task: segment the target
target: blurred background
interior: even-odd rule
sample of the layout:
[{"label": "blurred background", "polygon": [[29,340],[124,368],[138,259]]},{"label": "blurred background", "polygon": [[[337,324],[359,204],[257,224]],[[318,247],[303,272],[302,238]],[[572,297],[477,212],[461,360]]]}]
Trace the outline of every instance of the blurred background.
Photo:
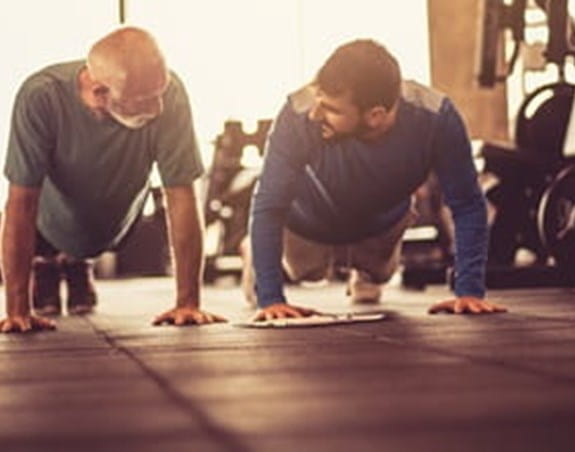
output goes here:
[{"label": "blurred background", "polygon": [[[50,0],[22,0],[5,7],[0,18],[0,50],[4,62],[0,77],[0,161],[4,159],[13,100],[19,84],[32,72],[55,62],[84,58],[89,45],[121,23],[146,27],[157,37],[170,65],[185,82],[191,102],[200,149],[207,172],[201,183],[208,229],[207,242],[208,261],[206,279],[213,280],[226,273],[237,274],[238,245],[245,232],[249,196],[258,174],[265,137],[271,120],[288,94],[311,80],[328,55],[340,44],[355,38],[372,38],[385,44],[399,59],[405,79],[414,79],[447,93],[459,107],[469,130],[482,183],[490,203],[490,219],[493,234],[490,253],[496,277],[487,280],[492,285],[503,284],[502,268],[513,270],[513,278],[504,284],[519,285],[532,278],[516,274],[517,267],[537,268],[540,285],[564,283],[564,277],[548,276],[550,269],[573,263],[555,249],[572,249],[574,227],[572,174],[563,183],[558,202],[544,204],[553,181],[572,164],[575,146],[570,124],[574,74],[571,12],[575,4],[574,0],[425,0],[336,2],[324,0],[162,0]],[[451,225],[433,179],[418,192],[422,219],[406,237],[405,263],[404,282],[419,288],[431,282],[446,282],[452,251]],[[100,276],[170,273],[163,231],[162,196],[157,189],[149,201],[145,217],[149,222],[120,256],[111,256],[100,267]],[[0,183],[0,206],[4,203],[7,182]],[[556,240],[557,231],[568,231],[569,241]],[[138,243],[147,243],[144,256]]]},{"label": "blurred background", "polygon": [[323,61],[338,44],[357,37],[371,37],[384,43],[400,58],[406,76],[428,82],[429,78],[429,45],[426,0],[406,0],[388,9],[387,3],[374,0],[357,0],[352,3],[321,0],[213,0],[209,2],[194,0],[127,0],[122,3],[122,12],[118,0],[50,0],[22,0],[5,8],[0,18],[0,50],[4,62],[0,77],[0,119],[1,159],[4,155],[12,103],[17,87],[32,72],[54,62],[83,58],[91,43],[122,22],[145,27],[155,34],[166,54],[169,64],[185,81],[193,107],[198,137],[205,163],[210,163],[213,150],[213,139],[221,132],[225,119],[242,120],[249,131],[257,119],[272,117],[288,93],[310,80]]}]

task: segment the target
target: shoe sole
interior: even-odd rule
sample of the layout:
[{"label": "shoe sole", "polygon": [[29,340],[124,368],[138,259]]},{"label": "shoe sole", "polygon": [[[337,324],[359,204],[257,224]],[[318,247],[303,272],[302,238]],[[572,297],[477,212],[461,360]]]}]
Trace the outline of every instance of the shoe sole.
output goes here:
[{"label": "shoe sole", "polygon": [[34,308],[34,311],[37,315],[42,316],[57,316],[61,315],[61,308],[58,306],[45,306],[38,308]]},{"label": "shoe sole", "polygon": [[90,314],[94,312],[95,307],[92,305],[77,305],[72,307],[68,307],[68,314],[71,315],[80,316]]},{"label": "shoe sole", "polygon": [[380,298],[352,298],[350,301],[351,304],[360,305],[373,305],[382,303]]}]

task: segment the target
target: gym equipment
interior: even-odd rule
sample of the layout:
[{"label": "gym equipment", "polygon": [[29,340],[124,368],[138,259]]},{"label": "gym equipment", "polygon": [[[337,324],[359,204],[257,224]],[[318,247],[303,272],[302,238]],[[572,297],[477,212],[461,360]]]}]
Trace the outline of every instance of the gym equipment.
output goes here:
[{"label": "gym equipment", "polygon": [[[491,88],[498,82],[503,82],[513,71],[525,34],[525,12],[529,5],[526,0],[483,0],[480,4],[480,18],[478,64],[478,81],[481,87]],[[561,80],[564,80],[564,68],[567,56],[575,55],[575,26],[573,20],[569,15],[568,0],[535,0],[536,5],[545,12],[547,18],[548,38],[545,50],[545,57],[547,61],[556,64],[559,70]],[[512,54],[503,74],[498,74],[498,56],[504,47],[500,40],[507,28],[511,30],[514,47]]]},{"label": "gym equipment", "polygon": [[487,143],[483,146],[481,153],[485,160],[484,172],[496,175],[500,182],[486,192],[486,197],[498,212],[491,229],[490,240],[490,263],[497,265],[513,265],[515,254],[520,248],[534,252],[536,264],[544,264],[549,254],[548,247],[542,238],[536,220],[543,194],[556,175],[570,160],[563,155],[563,146],[570,117],[575,89],[574,85],[562,82],[541,86],[526,97],[519,109],[516,120],[515,149]]},{"label": "gym equipment", "polygon": [[246,168],[242,163],[242,159],[245,149],[249,146],[255,146],[260,156],[263,155],[265,142],[272,120],[258,120],[257,129],[253,134],[248,134],[243,131],[242,123],[238,121],[227,121],[224,125],[224,131],[216,138],[212,164],[208,172],[205,211],[206,225],[209,236],[210,231],[214,231],[216,244],[215,248],[211,253],[207,253],[204,276],[205,282],[212,282],[220,276],[229,275],[239,278],[241,271],[241,264],[237,259],[241,242],[246,237],[251,196],[259,174],[259,170]]},{"label": "gym equipment", "polygon": [[568,127],[575,90],[575,85],[561,81],[557,83],[548,84],[540,87],[527,96],[521,105],[516,117],[515,142],[519,152],[532,152],[540,154],[540,164],[547,165],[555,165],[563,159],[563,145]]},{"label": "gym equipment", "polygon": [[[482,0],[480,13],[481,21],[480,27],[478,80],[481,87],[492,87],[498,82],[504,81],[512,72],[519,53],[521,43],[524,39],[524,30],[525,26],[524,11],[527,5],[526,0],[515,0],[509,6],[501,0]],[[501,48],[500,32],[510,27],[515,45],[505,74],[497,74],[498,68],[498,55]]]},{"label": "gym equipment", "polygon": [[[487,200],[494,205],[497,212],[491,228],[486,283],[489,288],[564,286],[575,286],[575,165],[564,163],[568,165],[555,174],[550,170],[545,171],[528,159],[520,152],[485,146],[483,152],[486,159],[486,170],[497,174],[501,179],[500,183],[486,193]],[[528,266],[515,262],[518,250],[529,250],[533,256],[533,261]]]},{"label": "gym equipment", "polygon": [[568,278],[575,282],[575,164],[563,169],[547,188],[542,196],[538,210],[537,221],[538,230],[543,244],[555,261],[556,265],[565,272]]},{"label": "gym equipment", "polygon": [[549,174],[543,169],[540,161],[533,155],[495,145],[485,144],[481,152],[485,160],[484,173],[495,175],[498,180],[497,184],[486,190],[486,197],[488,201],[495,210],[495,218],[490,230],[489,255],[489,264],[497,266],[514,265],[516,253],[520,249],[526,249],[535,255],[536,262],[540,264],[544,263],[547,254],[541,242],[535,221],[539,201],[550,178]]},{"label": "gym equipment", "polygon": [[[575,91],[575,86],[565,80],[566,57],[575,54],[574,26],[567,7],[567,0],[536,0],[536,5],[544,11],[547,19],[548,40],[545,45],[544,57],[546,62],[555,64],[558,69],[559,81],[541,86],[526,96],[517,113],[513,147],[485,142],[480,152],[484,160],[484,173],[496,176],[497,183],[486,189],[486,196],[495,213],[491,228],[486,283],[491,288],[549,286],[571,286],[575,284],[573,217],[573,203],[575,188],[573,169],[575,158],[564,156],[564,144],[571,117]],[[504,81],[511,72],[518,54],[514,51],[506,75],[497,75],[497,53],[503,49],[500,40],[505,29],[511,28],[516,50],[524,38],[525,10],[530,6],[523,0],[514,0],[506,4],[501,0],[484,0],[483,7],[479,80],[480,86],[491,87],[497,82]],[[530,252],[531,262],[520,262],[517,257],[520,251]]]}]

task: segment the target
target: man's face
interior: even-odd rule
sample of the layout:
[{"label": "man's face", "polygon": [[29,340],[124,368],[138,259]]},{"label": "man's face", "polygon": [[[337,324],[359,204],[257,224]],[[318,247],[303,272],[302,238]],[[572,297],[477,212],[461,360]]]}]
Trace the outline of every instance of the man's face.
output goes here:
[{"label": "man's face", "polygon": [[168,85],[168,79],[166,75],[165,77],[158,77],[144,88],[136,91],[130,91],[126,89],[114,89],[114,87],[109,87],[106,94],[105,106],[104,108],[108,114],[118,122],[126,127],[133,129],[137,129],[142,127],[150,121],[160,115],[163,109],[163,95]]},{"label": "man's face", "polygon": [[321,129],[322,137],[327,140],[341,138],[349,136],[360,136],[368,127],[358,107],[353,103],[350,91],[340,96],[331,96],[319,89],[316,91],[316,97],[314,105],[308,115],[311,120],[321,123]]}]

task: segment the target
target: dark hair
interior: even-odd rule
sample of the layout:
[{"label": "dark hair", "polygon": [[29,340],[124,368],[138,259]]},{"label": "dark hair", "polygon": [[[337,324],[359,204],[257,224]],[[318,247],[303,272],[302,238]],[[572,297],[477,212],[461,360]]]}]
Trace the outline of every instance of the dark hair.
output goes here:
[{"label": "dark hair", "polygon": [[316,78],[316,83],[321,90],[332,96],[339,96],[347,91],[351,92],[353,101],[362,111],[377,105],[382,105],[388,109],[392,107],[400,95],[401,74],[398,62],[387,50],[384,46],[372,40],[365,39],[352,41],[337,48],[320,69]]}]

